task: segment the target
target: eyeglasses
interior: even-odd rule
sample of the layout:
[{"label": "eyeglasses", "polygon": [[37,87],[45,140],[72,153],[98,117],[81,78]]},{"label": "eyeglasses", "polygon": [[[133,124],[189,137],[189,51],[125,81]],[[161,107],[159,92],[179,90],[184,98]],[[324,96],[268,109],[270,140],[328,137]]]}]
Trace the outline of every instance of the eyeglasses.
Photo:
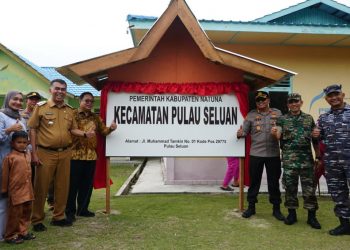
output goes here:
[{"label": "eyeglasses", "polygon": [[94,100],[84,100],[85,103],[94,103]]}]

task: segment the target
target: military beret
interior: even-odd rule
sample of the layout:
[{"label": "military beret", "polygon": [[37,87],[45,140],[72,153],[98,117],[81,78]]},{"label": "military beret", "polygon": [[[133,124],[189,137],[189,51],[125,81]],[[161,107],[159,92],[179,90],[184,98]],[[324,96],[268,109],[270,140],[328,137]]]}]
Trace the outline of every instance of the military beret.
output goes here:
[{"label": "military beret", "polygon": [[292,93],[288,95],[288,101],[291,100],[295,100],[300,101],[301,99],[301,95],[297,93]]}]

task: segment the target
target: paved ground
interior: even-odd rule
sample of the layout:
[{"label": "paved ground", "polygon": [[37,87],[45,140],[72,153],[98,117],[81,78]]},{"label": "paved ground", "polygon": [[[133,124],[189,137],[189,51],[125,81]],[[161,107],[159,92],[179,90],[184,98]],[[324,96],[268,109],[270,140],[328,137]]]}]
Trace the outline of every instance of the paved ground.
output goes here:
[{"label": "paved ground", "polygon": [[[147,163],[143,171],[138,180],[132,188],[131,191],[132,194],[155,193],[224,193],[228,191],[221,190],[219,186],[213,185],[165,185],[163,181],[160,159],[152,158]],[[320,185],[320,190],[322,194],[327,193],[327,188],[325,179],[321,176]],[[260,192],[267,192],[266,174],[264,171]],[[235,188],[233,192],[235,193],[239,193],[239,188]],[[245,188],[245,192],[248,190]]]}]

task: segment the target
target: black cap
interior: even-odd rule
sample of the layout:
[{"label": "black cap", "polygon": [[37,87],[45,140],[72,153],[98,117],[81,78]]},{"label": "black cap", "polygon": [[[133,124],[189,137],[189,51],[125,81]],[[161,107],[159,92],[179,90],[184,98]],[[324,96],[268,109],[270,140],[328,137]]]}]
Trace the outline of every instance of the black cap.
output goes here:
[{"label": "black cap", "polygon": [[263,100],[269,98],[269,94],[267,92],[263,91],[257,91],[255,94],[255,100],[259,99]]},{"label": "black cap", "polygon": [[293,100],[301,101],[299,100],[301,100],[301,95],[297,93],[292,93],[288,95],[288,101]]},{"label": "black cap", "polygon": [[334,92],[339,93],[343,92],[342,91],[342,85],[334,84],[332,85],[327,86],[324,90],[323,89],[325,95],[328,95]]},{"label": "black cap", "polygon": [[29,92],[26,96],[26,98],[36,98],[41,99],[42,98],[40,94],[37,92]]}]

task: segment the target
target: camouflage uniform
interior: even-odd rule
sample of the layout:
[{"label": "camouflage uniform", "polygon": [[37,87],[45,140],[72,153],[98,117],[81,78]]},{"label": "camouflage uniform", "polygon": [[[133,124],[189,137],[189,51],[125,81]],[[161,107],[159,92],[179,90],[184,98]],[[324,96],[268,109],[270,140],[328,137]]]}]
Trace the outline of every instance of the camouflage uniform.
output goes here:
[{"label": "camouflage uniform", "polygon": [[314,127],[315,127],[315,123],[311,115],[302,112],[298,115],[294,115],[290,113],[284,115],[277,120],[277,126],[281,128],[281,138],[280,140],[282,152],[282,162],[284,171],[282,181],[284,187],[286,191],[285,196],[285,206],[289,209],[295,209],[299,207],[297,195],[298,191],[298,180],[300,175],[302,193],[304,200],[304,208],[310,210],[318,210],[318,205],[315,193],[316,186],[314,172],[314,163],[311,146],[312,144],[311,134]]},{"label": "camouflage uniform", "polygon": [[343,109],[335,110],[331,110],[319,117],[318,124],[321,134],[321,138],[326,146],[324,158],[326,172],[326,176],[328,188],[333,200],[336,204],[334,210],[337,217],[350,218],[350,206],[349,193],[350,173],[350,105],[346,104]]}]

